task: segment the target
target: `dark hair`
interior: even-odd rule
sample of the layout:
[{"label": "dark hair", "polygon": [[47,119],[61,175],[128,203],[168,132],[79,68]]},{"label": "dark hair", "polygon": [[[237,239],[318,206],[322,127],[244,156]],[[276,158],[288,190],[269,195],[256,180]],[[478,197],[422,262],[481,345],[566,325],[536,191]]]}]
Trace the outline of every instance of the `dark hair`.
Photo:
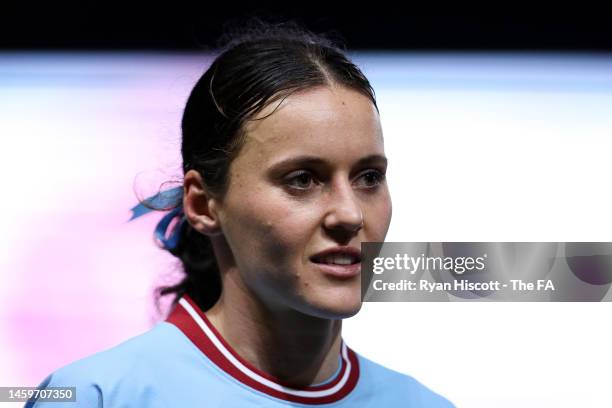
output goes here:
[{"label": "dark hair", "polygon": [[[229,165],[243,146],[245,135],[243,125],[254,118],[256,114],[271,103],[285,98],[295,92],[318,86],[340,85],[356,90],[367,96],[377,109],[374,90],[359,68],[345,55],[345,51],[325,34],[315,34],[293,21],[273,24],[254,17],[238,29],[229,29],[217,45],[219,54],[195,85],[186,103],[182,120],[182,144],[183,174],[193,169],[199,172],[211,195],[221,197],[226,193]],[[189,295],[203,311],[215,305],[221,293],[221,277],[210,239],[193,228],[187,221],[180,227],[178,245],[169,251],[181,260],[185,276],[178,284],[157,288],[157,301],[162,296],[174,294],[173,306],[183,294]]]}]

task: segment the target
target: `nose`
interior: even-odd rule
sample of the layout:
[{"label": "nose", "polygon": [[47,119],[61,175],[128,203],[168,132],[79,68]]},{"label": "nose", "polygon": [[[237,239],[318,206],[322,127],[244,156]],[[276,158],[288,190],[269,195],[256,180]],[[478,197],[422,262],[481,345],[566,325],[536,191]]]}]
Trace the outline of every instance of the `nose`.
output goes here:
[{"label": "nose", "polygon": [[327,230],[354,234],[364,227],[364,215],[360,203],[355,195],[353,190],[348,183],[342,183],[342,185],[337,185],[333,187],[329,199],[330,204],[324,220],[324,225]]}]

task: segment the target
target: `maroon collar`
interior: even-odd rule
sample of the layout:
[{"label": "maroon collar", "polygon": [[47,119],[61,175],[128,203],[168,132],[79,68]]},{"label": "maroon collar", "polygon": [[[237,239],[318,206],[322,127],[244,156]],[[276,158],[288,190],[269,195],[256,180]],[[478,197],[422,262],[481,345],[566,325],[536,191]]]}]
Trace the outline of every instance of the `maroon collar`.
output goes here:
[{"label": "maroon collar", "polygon": [[359,366],[356,354],[342,341],[341,346],[341,367],[339,372],[331,382],[325,384],[298,388],[290,387],[281,380],[270,375],[258,369],[238,355],[235,351],[222,337],[206,316],[189,296],[184,295],[165,321],[175,325],[216,365],[237,380],[246,385],[259,391],[280,399],[306,404],[323,404],[335,402],[343,398],[353,390],[359,378]]}]

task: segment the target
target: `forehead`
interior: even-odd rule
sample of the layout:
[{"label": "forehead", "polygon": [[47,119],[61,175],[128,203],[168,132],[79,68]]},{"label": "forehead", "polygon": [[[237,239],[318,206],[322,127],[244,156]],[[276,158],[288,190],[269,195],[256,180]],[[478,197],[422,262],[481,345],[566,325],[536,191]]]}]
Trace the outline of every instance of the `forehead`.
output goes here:
[{"label": "forehead", "polygon": [[321,156],[329,156],[330,160],[353,157],[357,159],[363,156],[375,153],[383,154],[383,140],[378,112],[369,98],[357,91],[342,87],[330,87],[324,86],[310,89],[291,95],[283,100],[279,106],[279,101],[273,102],[257,115],[258,119],[273,113],[264,119],[247,122],[245,129],[247,134],[241,154],[242,158],[256,157],[258,162],[271,160],[282,156],[296,154],[311,154]]}]

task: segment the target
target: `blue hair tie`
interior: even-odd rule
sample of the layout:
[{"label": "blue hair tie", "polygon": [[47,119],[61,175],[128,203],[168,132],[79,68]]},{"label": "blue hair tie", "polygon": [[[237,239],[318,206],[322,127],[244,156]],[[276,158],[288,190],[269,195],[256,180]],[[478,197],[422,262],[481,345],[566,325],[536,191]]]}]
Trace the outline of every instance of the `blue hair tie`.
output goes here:
[{"label": "blue hair tie", "polygon": [[[186,220],[183,210],[181,199],[183,195],[183,187],[181,186],[167,190],[162,191],[144,200],[144,203],[140,203],[131,209],[132,215],[128,222],[133,220],[152,211],[157,208],[165,208],[175,206],[178,200],[179,205],[173,209],[160,220],[157,225],[154,232],[155,237],[165,250],[170,250],[177,247],[181,229]],[[167,239],[166,236],[168,228],[173,219],[178,217],[179,220],[172,230]]]}]

